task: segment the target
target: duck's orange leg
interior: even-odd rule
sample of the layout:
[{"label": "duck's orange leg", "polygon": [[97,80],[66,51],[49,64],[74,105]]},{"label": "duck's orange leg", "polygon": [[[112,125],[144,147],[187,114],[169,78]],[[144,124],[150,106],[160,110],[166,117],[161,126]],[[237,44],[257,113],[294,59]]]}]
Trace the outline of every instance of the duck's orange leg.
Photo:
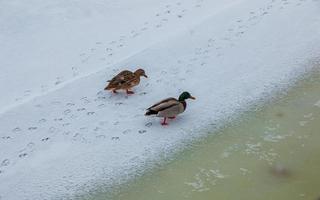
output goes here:
[{"label": "duck's orange leg", "polygon": [[129,90],[130,89],[126,89],[126,93],[129,94],[134,94],[134,92]]},{"label": "duck's orange leg", "polygon": [[162,123],[160,124],[164,126],[167,125],[169,124],[167,122],[166,124],[166,119],[168,118],[164,117],[164,119]]}]

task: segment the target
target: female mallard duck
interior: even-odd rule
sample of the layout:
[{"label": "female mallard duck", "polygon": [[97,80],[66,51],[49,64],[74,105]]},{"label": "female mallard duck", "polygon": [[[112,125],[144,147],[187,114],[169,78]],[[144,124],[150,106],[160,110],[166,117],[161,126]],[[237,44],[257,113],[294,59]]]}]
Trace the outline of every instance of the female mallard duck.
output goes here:
[{"label": "female mallard duck", "polygon": [[147,115],[155,115],[158,117],[164,117],[164,119],[162,123],[160,124],[165,125],[169,125],[166,123],[166,119],[168,118],[173,119],[179,114],[185,111],[187,105],[185,100],[188,99],[195,99],[195,97],[192,97],[189,92],[184,92],[180,95],[178,100],[174,98],[168,98],[161,101],[148,108],[146,113],[144,114]]},{"label": "female mallard duck", "polygon": [[133,72],[126,70],[123,71],[118,74],[112,79],[108,81],[109,83],[105,88],[105,90],[112,90],[113,93],[117,93],[117,90],[126,90],[127,94],[134,94],[134,92],[129,90],[140,83],[140,76],[143,76],[147,78],[147,75],[146,75],[144,70],[143,69],[139,69],[134,72]]}]

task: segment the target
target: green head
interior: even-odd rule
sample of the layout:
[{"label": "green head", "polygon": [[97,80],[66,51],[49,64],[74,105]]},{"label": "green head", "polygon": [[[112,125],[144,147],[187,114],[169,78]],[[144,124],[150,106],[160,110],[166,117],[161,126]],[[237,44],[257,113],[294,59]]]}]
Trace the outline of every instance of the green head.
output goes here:
[{"label": "green head", "polygon": [[183,92],[179,97],[179,101],[185,101],[187,99],[191,99],[195,100],[195,97],[191,96],[192,95],[188,92]]}]

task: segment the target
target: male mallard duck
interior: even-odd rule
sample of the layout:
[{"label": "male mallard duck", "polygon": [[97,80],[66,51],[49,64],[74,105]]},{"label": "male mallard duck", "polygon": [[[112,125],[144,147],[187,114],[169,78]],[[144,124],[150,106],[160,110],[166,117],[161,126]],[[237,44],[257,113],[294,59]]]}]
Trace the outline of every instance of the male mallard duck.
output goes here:
[{"label": "male mallard duck", "polygon": [[129,90],[140,83],[140,76],[143,76],[147,78],[147,75],[146,75],[144,70],[143,69],[139,69],[134,72],[133,72],[126,70],[123,71],[116,75],[115,77],[108,81],[109,83],[105,88],[105,90],[112,90],[112,92],[117,93],[117,90],[123,89],[121,90],[126,90],[127,94],[134,94],[134,92]]},{"label": "male mallard duck", "polygon": [[192,97],[189,92],[184,92],[180,95],[178,100],[174,98],[168,98],[161,101],[148,108],[146,113],[144,114],[147,115],[155,115],[158,117],[164,117],[164,119],[162,123],[160,124],[165,125],[169,125],[166,123],[166,119],[168,118],[173,119],[179,114],[185,111],[187,105],[185,100],[188,99],[195,99],[195,97]]}]

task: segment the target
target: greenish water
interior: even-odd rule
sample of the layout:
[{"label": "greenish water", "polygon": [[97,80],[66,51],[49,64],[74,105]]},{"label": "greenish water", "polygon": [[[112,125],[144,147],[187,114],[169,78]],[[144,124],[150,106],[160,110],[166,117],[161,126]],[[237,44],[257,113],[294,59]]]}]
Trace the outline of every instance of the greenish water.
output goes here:
[{"label": "greenish water", "polygon": [[[122,187],[112,199],[117,200],[167,200],[172,199],[177,200],[190,199],[195,200],[224,199],[253,200],[257,199],[262,200],[299,200],[303,199],[314,200],[320,199],[320,76],[313,77],[302,82],[291,90],[286,96],[256,112],[249,113],[239,122],[210,135],[204,140],[193,145],[193,147],[179,155],[176,159],[163,167],[150,172],[127,185]],[[110,199],[101,194],[95,199]]]}]

